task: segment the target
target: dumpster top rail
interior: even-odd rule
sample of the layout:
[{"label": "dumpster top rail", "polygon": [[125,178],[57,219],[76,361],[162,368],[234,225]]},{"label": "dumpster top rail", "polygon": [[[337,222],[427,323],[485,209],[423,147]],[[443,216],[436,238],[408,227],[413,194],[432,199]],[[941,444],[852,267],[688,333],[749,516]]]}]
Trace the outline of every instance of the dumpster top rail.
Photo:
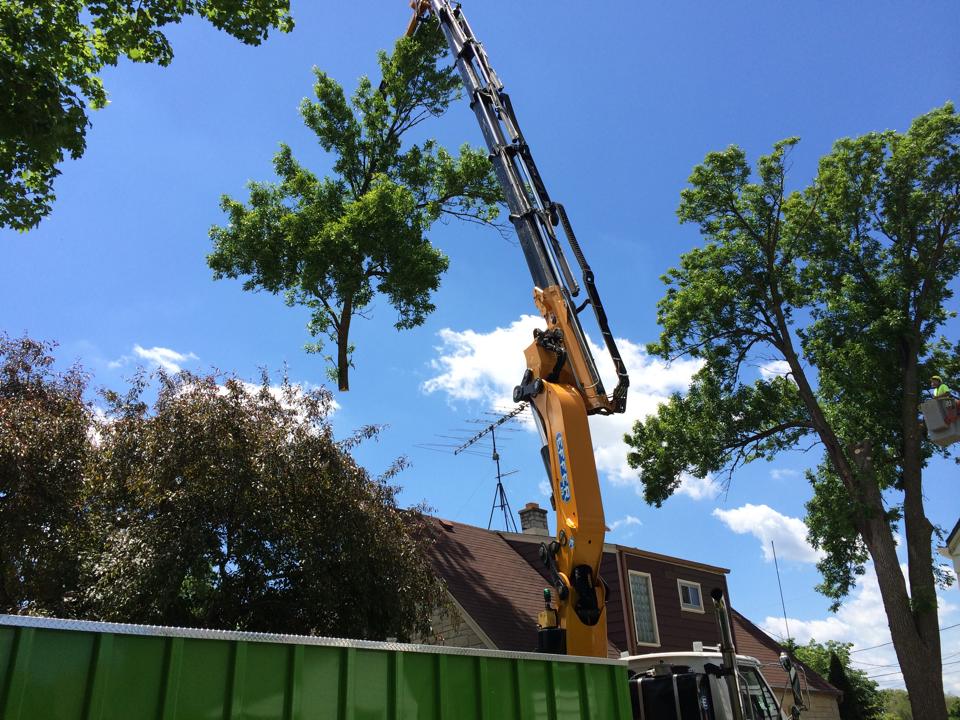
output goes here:
[{"label": "dumpster top rail", "polygon": [[144,625],[15,615],[0,614],[0,626],[5,626],[157,637],[172,637],[215,640],[272,643],[421,653],[526,660],[626,666],[626,660],[578,656],[546,655],[542,653],[478,649],[410,643],[375,641],[285,634]]}]

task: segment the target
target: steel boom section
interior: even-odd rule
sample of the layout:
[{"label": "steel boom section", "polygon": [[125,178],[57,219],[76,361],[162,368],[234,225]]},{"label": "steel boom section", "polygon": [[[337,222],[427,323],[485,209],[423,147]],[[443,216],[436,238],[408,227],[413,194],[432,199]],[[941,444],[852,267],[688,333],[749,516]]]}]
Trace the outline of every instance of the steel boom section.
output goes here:
[{"label": "steel boom section", "polygon": [[[562,642],[556,645],[551,635],[548,650],[603,657],[607,654],[606,612],[606,587],[599,576],[605,533],[604,516],[587,415],[624,412],[629,381],[589,268],[562,205],[551,201],[516,118],[508,95],[461,11],[446,0],[414,0],[415,14],[407,33],[412,35],[426,15],[433,15],[444,33],[483,135],[534,284],[534,301],[546,321],[547,331],[535,330],[534,342],[525,350],[528,370],[513,396],[516,401],[530,401],[540,433],[557,516],[557,540],[540,546],[554,590]],[[590,304],[617,375],[617,386],[608,397],[577,314]],[[587,299],[576,307],[573,299],[581,293],[554,229],[560,225],[580,268]],[[541,645],[549,636],[541,630]]]}]

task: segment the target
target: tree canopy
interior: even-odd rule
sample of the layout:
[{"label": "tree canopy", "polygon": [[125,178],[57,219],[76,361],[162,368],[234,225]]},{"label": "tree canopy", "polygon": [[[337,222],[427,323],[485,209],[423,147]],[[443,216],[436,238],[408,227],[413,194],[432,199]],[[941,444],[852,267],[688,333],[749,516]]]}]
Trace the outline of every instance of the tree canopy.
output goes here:
[{"label": "tree canopy", "polygon": [[107,105],[107,93],[99,74],[104,67],[116,65],[122,56],[135,62],[170,64],[174,51],[163,29],[195,14],[247,44],[259,45],[273,27],[286,32],[293,27],[288,0],[41,0],[0,0],[0,87],[4,88],[0,109],[0,225],[24,231],[35,226],[51,211],[58,166],[68,156],[74,159],[83,156],[89,109],[99,109]]},{"label": "tree canopy", "polygon": [[377,434],[377,427],[365,427],[346,440],[335,440],[329,420],[333,402],[327,390],[305,391],[285,380],[273,386],[266,375],[258,386],[230,377],[158,374],[158,388],[140,373],[125,392],[103,391],[100,412],[82,398],[88,383],[79,368],[60,374],[53,371],[49,345],[4,337],[0,343],[0,556],[3,574],[0,611],[131,622],[384,639],[428,636],[431,610],[443,605],[444,587],[434,574],[424,551],[429,538],[419,509],[399,509],[392,479],[405,464],[400,461],[379,478],[371,477],[350,455],[351,448]]},{"label": "tree canopy", "polygon": [[0,564],[0,612],[15,612],[21,608],[41,608],[52,615],[71,616],[75,609],[79,557],[83,536],[82,499],[89,444],[87,432],[93,417],[82,399],[88,380],[78,367],[59,374],[52,369],[53,359],[42,344],[26,339],[12,339],[0,333]]},{"label": "tree canopy", "polygon": [[340,84],[316,68],[315,101],[305,99],[299,109],[305,123],[316,135],[320,146],[334,157],[334,176],[319,178],[296,161],[290,148],[282,144],[273,165],[280,182],[249,183],[250,197],[246,204],[224,195],[220,204],[228,217],[228,225],[212,227],[213,250],[207,259],[217,278],[245,278],[244,289],[282,293],[289,305],[302,305],[310,310],[309,332],[316,340],[307,350],[321,351],[324,337],[336,344],[336,356],[328,356],[331,377],[347,391],[353,348],[349,334],[353,317],[366,314],[377,293],[384,295],[398,315],[394,326],[399,330],[421,325],[434,307],[430,299],[448,265],[447,257],[425,236],[432,224],[444,216],[494,225],[501,193],[485,151],[463,146],[456,157],[431,139],[404,147],[403,137],[429,117],[442,115],[459,93],[460,83],[452,67],[439,65],[447,49],[437,27],[424,26],[414,37],[399,39],[392,54],[379,52],[380,86],[363,76],[349,102]]},{"label": "tree canopy", "polygon": [[[752,169],[740,147],[709,153],[681,194],[679,219],[699,226],[705,244],[685,254],[664,278],[668,291],[657,307],[663,334],[649,350],[662,358],[697,357],[704,361],[686,395],[676,394],[627,436],[630,464],[641,471],[646,501],[659,505],[677,488],[683,474],[732,473],[744,464],[797,448],[822,447],[822,462],[808,477],[814,492],[807,515],[811,544],[824,550],[822,591],[839,603],[872,559],[897,652],[917,716],[944,718],[935,586],[947,577],[934,563],[932,545],[935,529],[923,510],[922,470],[932,454],[945,452],[927,441],[918,422],[918,405],[933,373],[954,378],[960,371],[959,346],[941,336],[960,265],[960,119],[950,103],[917,118],[906,132],[885,131],[837,141],[807,188],[787,191],[787,157],[798,139],[783,140]],[[907,583],[901,572],[893,533],[903,525],[909,564]],[[768,377],[751,374],[759,363],[768,363]]]}]

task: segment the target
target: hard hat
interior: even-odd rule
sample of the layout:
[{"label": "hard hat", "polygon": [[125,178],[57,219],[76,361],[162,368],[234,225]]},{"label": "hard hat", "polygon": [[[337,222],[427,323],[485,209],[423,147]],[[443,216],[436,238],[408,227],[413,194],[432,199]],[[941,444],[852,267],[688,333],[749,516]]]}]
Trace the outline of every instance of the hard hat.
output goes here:
[{"label": "hard hat", "polygon": [[943,382],[941,377],[938,375],[934,375],[930,378],[931,382],[937,382],[935,383],[940,384]]}]

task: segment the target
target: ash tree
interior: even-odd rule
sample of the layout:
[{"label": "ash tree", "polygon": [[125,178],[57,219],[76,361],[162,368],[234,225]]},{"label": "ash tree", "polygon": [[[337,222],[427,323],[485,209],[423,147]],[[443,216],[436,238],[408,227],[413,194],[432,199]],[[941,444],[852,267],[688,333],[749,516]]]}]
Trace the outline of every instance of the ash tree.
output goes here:
[{"label": "ash tree", "polygon": [[[659,506],[677,489],[681,474],[733,473],[740,465],[797,448],[821,447],[822,463],[806,475],[814,490],[806,518],[811,544],[825,551],[820,590],[839,604],[872,559],[894,645],[916,717],[945,720],[936,588],[949,578],[934,561],[932,543],[941,534],[924,513],[924,470],[931,456],[948,454],[927,440],[917,412],[931,375],[958,376],[958,348],[942,336],[960,265],[960,119],[950,103],[917,118],[906,132],[885,131],[837,141],[807,188],[787,193],[786,158],[797,139],[781,141],[751,169],[741,148],[709,153],[681,194],[679,218],[699,226],[705,244],[681,256],[680,264],[663,278],[669,289],[657,307],[663,334],[649,350],[662,358],[695,357],[704,361],[686,395],[676,394],[626,436],[629,463],[640,471],[646,501]],[[784,376],[756,380],[744,369],[774,359],[787,371]],[[908,565],[907,578],[901,572],[894,533],[902,526]]]},{"label": "ash tree", "polygon": [[116,65],[123,57],[135,62],[169,65],[173,58],[173,49],[163,30],[194,14],[249,45],[259,45],[271,29],[290,31],[289,0],[51,0],[0,0],[0,88],[4,89],[0,109],[0,226],[24,231],[36,226],[51,210],[55,198],[54,183],[64,158],[80,159],[86,148],[86,131],[90,124],[88,109],[101,109],[109,102],[100,74],[105,67]]},{"label": "ash tree", "polygon": [[440,218],[455,218],[496,226],[501,194],[485,151],[464,145],[455,156],[431,140],[405,145],[405,138],[426,119],[442,115],[461,89],[453,68],[439,65],[447,49],[439,28],[425,27],[413,37],[399,40],[391,54],[379,53],[380,85],[363,76],[349,102],[340,84],[316,68],[315,101],[304,99],[299,109],[305,123],[316,135],[321,148],[333,156],[333,175],[321,179],[296,161],[290,148],[284,144],[273,160],[279,182],[250,183],[247,204],[225,196],[220,201],[229,223],[210,229],[213,249],[207,260],[216,278],[245,278],[243,288],[282,294],[290,306],[303,306],[310,310],[309,332],[316,340],[307,346],[308,351],[323,351],[325,338],[336,346],[335,354],[328,355],[329,373],[341,390],[348,390],[353,350],[350,333],[353,318],[367,315],[376,296],[384,296],[395,311],[397,330],[419,326],[434,309],[431,299],[449,259],[427,239],[427,231]]}]

